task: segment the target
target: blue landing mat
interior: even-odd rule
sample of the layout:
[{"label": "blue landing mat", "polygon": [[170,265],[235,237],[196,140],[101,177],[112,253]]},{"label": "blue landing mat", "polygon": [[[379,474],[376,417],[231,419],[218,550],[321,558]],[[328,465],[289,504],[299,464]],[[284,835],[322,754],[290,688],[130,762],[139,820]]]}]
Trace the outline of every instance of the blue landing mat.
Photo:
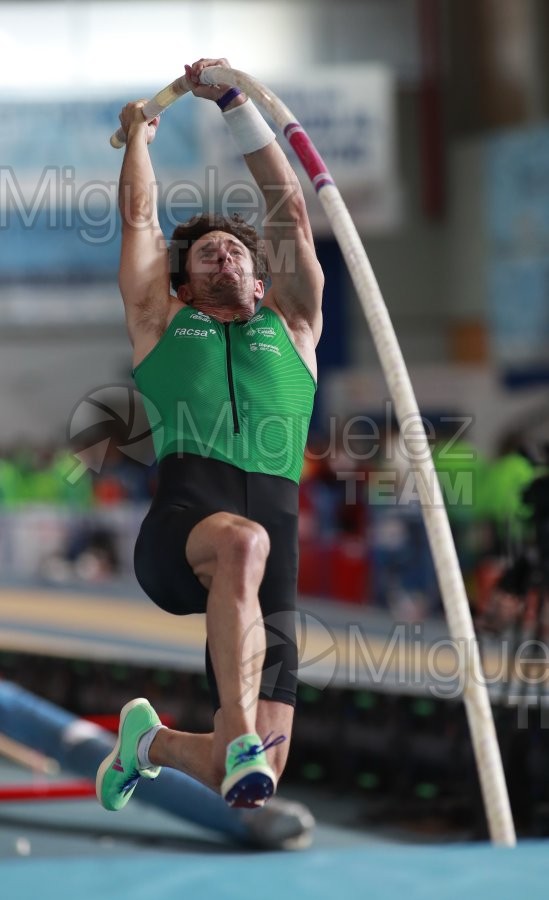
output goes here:
[{"label": "blue landing mat", "polygon": [[549,897],[549,841],[524,841],[514,850],[483,845],[456,845],[441,847],[377,845],[364,848],[312,850],[300,853],[210,854],[187,853],[179,859],[174,853],[146,852],[141,858],[133,854],[113,860],[87,858],[38,860],[26,859],[7,861],[0,866],[0,881],[3,897],[19,900],[100,900],[240,900],[244,897],[256,897],[265,900],[297,899],[330,900],[365,897],[371,900],[493,900],[539,900]]}]

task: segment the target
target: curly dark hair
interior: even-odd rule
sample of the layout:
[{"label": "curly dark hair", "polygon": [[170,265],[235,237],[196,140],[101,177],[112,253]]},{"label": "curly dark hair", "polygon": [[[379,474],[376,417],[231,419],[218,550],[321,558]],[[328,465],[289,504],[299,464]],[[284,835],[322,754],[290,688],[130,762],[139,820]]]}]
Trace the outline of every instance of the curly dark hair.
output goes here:
[{"label": "curly dark hair", "polygon": [[203,214],[192,217],[188,222],[178,225],[174,230],[169,247],[169,257],[170,279],[173,290],[177,292],[180,286],[188,282],[189,278],[186,268],[188,254],[194,242],[211,231],[218,231],[227,232],[242,242],[250,251],[253,261],[255,278],[265,281],[268,276],[267,261],[263,242],[254,228],[246,223],[241,215],[237,213],[227,217],[217,214]]}]

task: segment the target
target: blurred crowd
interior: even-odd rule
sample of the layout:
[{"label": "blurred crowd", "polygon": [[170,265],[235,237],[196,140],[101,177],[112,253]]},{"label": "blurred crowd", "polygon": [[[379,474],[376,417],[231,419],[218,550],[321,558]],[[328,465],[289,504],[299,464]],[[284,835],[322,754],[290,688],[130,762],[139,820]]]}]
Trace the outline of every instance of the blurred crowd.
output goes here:
[{"label": "blurred crowd", "polygon": [[539,469],[509,441],[495,458],[488,459],[471,443],[442,426],[430,435],[430,450],[434,464],[436,485],[426,477],[421,467],[422,457],[413,444],[406,446],[396,424],[385,432],[371,452],[367,444],[340,442],[335,453],[324,453],[322,439],[310,441],[301,485],[301,588],[304,593],[332,595],[351,602],[365,602],[390,610],[398,620],[419,621],[429,616],[442,614],[442,602],[425,527],[419,493],[419,481],[428,504],[445,505],[468,594],[478,614],[484,612],[502,571],[524,552],[532,538],[530,510],[521,496]]},{"label": "blurred crowd", "polygon": [[[428,502],[440,502],[435,485],[426,483],[413,450],[405,446],[398,428],[390,426],[374,440],[345,431],[331,435],[313,434],[308,443],[300,490],[300,593],[387,609],[399,620],[417,621],[443,612],[418,494],[418,479],[423,479]],[[29,528],[37,529],[36,509],[49,510],[50,519],[40,519],[40,536],[32,540],[37,573],[45,577],[96,580],[131,574],[131,552],[120,550],[121,531],[128,547],[155,490],[155,467],[134,460],[113,440],[98,440],[94,446],[96,455],[65,447],[35,448],[24,446],[6,447],[0,457],[0,557],[4,570],[14,569],[13,532],[26,519]],[[536,467],[512,446],[503,447],[498,458],[487,460],[470,442],[440,428],[430,442],[437,480],[447,510],[469,596],[479,609],[485,605],[502,566],[519,554],[529,538],[528,510],[521,495],[536,473]],[[57,539],[51,540],[53,524],[56,515]],[[132,509],[130,518],[112,513]]]}]

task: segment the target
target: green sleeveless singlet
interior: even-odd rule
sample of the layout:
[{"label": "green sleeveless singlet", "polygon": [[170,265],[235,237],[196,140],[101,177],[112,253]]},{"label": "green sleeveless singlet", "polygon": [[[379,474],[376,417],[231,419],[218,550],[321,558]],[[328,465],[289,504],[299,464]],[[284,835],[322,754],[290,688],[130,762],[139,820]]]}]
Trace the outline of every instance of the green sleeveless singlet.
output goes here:
[{"label": "green sleeveless singlet", "polygon": [[153,436],[156,455],[159,460],[168,455],[190,453],[227,462],[245,471],[276,475],[299,482],[316,385],[311,373],[298,353],[278,315],[270,308],[262,308],[247,322],[222,323],[190,307],[184,307],[176,315],[160,340],[134,371],[135,382],[143,397]]}]

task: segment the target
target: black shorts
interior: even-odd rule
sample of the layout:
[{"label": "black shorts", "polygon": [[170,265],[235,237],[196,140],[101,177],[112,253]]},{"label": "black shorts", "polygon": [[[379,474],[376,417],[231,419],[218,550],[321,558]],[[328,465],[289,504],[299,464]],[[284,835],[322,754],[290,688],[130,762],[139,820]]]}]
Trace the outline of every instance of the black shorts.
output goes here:
[{"label": "black shorts", "polygon": [[[134,560],[136,576],[145,593],[162,609],[177,615],[206,612],[207,593],[187,562],[185,551],[188,536],[196,524],[215,512],[229,512],[245,517],[263,526],[270,537],[270,550],[259,596],[267,637],[267,648],[260,697],[296,705],[297,653],[295,633],[295,614],[298,560],[298,485],[289,479],[257,473],[249,473],[223,462],[190,454],[180,457],[174,454],[164,458],[159,464],[157,492],[150,509],[142,524],[135,548]],[[214,707],[220,706],[208,650],[206,666]]]}]

